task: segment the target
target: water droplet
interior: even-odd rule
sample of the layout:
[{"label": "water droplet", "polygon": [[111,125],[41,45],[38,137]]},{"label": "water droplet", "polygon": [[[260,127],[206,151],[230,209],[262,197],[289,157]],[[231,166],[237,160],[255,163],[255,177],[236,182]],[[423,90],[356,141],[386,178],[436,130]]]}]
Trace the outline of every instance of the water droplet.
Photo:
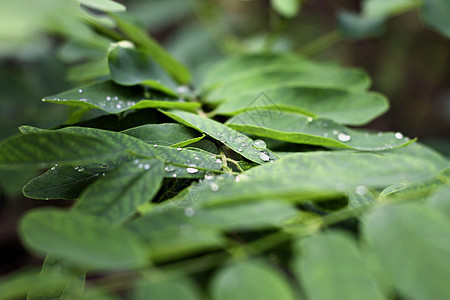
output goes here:
[{"label": "water droplet", "polygon": [[172,172],[173,172],[177,169],[172,165],[166,165],[165,167],[165,171],[169,173]]},{"label": "water droplet", "polygon": [[198,172],[199,171],[196,167],[195,169],[196,165],[194,164],[189,164],[189,166],[190,167],[186,168],[186,171],[190,174],[194,174]]},{"label": "water droplet", "polygon": [[212,182],[211,181],[210,186],[211,190],[214,192],[218,191],[219,189],[219,187],[216,183]]},{"label": "water droplet", "polygon": [[145,164],[144,167],[145,170],[149,170],[151,166],[149,165],[151,164]]},{"label": "water droplet", "polygon": [[240,152],[242,152],[244,150],[241,148],[236,149]]},{"label": "water droplet", "polygon": [[193,217],[195,214],[195,210],[193,208],[189,207],[185,209],[184,212],[185,216],[188,217]]},{"label": "water droplet", "polygon": [[215,163],[220,164],[222,164],[222,160],[219,158],[215,160]]},{"label": "water droplet", "polygon": [[106,97],[106,100],[109,101],[111,100],[111,97],[107,96],[109,97]]},{"label": "water droplet", "polygon": [[156,144],[154,144],[153,147],[156,148],[159,146]]},{"label": "water droplet", "polygon": [[395,138],[398,139],[402,139],[404,137],[402,133],[398,132],[395,133]]},{"label": "water droplet", "polygon": [[241,178],[239,177],[241,176],[237,175],[234,180],[235,182],[239,182]]},{"label": "water droplet", "polygon": [[339,132],[337,139],[338,137],[338,140],[343,142],[347,142],[351,140],[351,136],[343,132],[341,132],[340,134]]},{"label": "water droplet", "polygon": [[212,180],[214,178],[214,174],[209,172],[205,174],[204,179],[207,180]]},{"label": "water droplet", "polygon": [[254,141],[253,140],[252,147],[253,147],[257,149],[266,149],[267,145],[266,145],[265,141],[259,139]]},{"label": "water droplet", "polygon": [[78,99],[80,100],[78,101],[87,102],[87,99],[83,98],[82,99]]},{"label": "water droplet", "polygon": [[176,92],[180,94],[183,94],[188,92],[188,87],[186,86],[179,86],[178,88],[177,86]]},{"label": "water droplet", "polygon": [[78,170],[78,172],[80,172],[84,171],[84,168],[80,167],[76,170]]},{"label": "water droplet", "polygon": [[138,168],[142,168],[143,166],[142,162],[141,164],[140,162],[138,165]]},{"label": "water droplet", "polygon": [[368,193],[368,190],[366,186],[358,186],[355,188],[355,192],[360,195],[362,196]]},{"label": "water droplet", "polygon": [[180,147],[179,147],[175,150],[180,151],[183,149]]},{"label": "water droplet", "polygon": [[324,133],[323,135],[324,137],[328,137],[328,133]]},{"label": "water droplet", "polygon": [[55,165],[53,168],[52,166],[50,170],[55,170],[56,169]]},{"label": "water droplet", "polygon": [[114,106],[118,109],[121,109],[122,107],[122,105],[121,104],[117,104]]},{"label": "water droplet", "polygon": [[260,159],[266,162],[270,160],[270,157],[268,153],[264,151],[261,151],[259,154]]},{"label": "water droplet", "polygon": [[177,176],[176,172],[175,174],[172,175],[173,178],[176,178]]},{"label": "water droplet", "polygon": [[140,162],[138,161],[140,160],[137,159],[133,160],[134,165],[135,164],[138,164]]},{"label": "water droplet", "polygon": [[307,120],[308,123],[310,123],[314,120],[313,119],[312,117],[308,117]]},{"label": "water droplet", "polygon": [[332,133],[333,135],[337,135],[339,132],[337,130],[333,130]]},{"label": "water droplet", "polygon": [[82,89],[78,89],[78,93],[82,93],[84,91]]},{"label": "water droplet", "polygon": [[118,100],[118,96],[114,96],[113,99],[115,101],[117,101]]},{"label": "water droplet", "polygon": [[102,173],[102,176],[106,176],[106,173]]},{"label": "water droplet", "polygon": [[200,158],[197,156],[194,157],[195,160],[199,160]]}]

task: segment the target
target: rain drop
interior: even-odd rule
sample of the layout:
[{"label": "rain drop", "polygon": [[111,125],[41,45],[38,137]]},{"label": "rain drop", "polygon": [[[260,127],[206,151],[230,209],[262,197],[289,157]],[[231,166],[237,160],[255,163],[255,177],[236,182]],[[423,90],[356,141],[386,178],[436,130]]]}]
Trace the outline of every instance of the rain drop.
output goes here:
[{"label": "rain drop", "polygon": [[340,133],[339,133],[337,137],[339,141],[346,142],[350,141],[351,140],[351,136],[343,132],[342,132]]},{"label": "rain drop", "polygon": [[360,195],[362,196],[368,193],[368,190],[366,186],[358,186],[355,188],[355,192]]},{"label": "rain drop", "polygon": [[235,182],[239,182],[240,181],[240,177],[241,176],[237,175],[234,180]]},{"label": "rain drop", "polygon": [[166,165],[164,169],[165,169],[166,172],[171,173],[169,172],[173,172],[177,169],[172,165]]},{"label": "rain drop", "polygon": [[114,95],[113,100],[117,101],[118,100],[118,96],[115,96]]},{"label": "rain drop", "polygon": [[260,159],[266,162],[270,160],[270,157],[267,152],[263,151],[262,150],[259,154]]},{"label": "rain drop", "polygon": [[241,136],[238,136],[235,141],[238,143],[241,143],[245,141],[246,140],[245,137]]},{"label": "rain drop", "polygon": [[241,148],[236,149],[240,152],[242,152],[244,150]]},{"label": "rain drop", "polygon": [[395,133],[395,138],[398,139],[402,139],[404,137],[402,133],[398,132]]},{"label": "rain drop", "polygon": [[135,164],[138,164],[140,162],[138,161],[140,160],[137,159],[133,160],[134,165]]},{"label": "rain drop", "polygon": [[149,165],[151,164],[145,164],[144,166],[144,170],[149,170],[151,166]]},{"label": "rain drop", "polygon": [[199,171],[196,167],[195,169],[196,165],[194,164],[190,164],[188,168],[186,168],[186,171],[190,174],[194,174],[198,172]]},{"label": "rain drop", "polygon": [[219,186],[215,183],[213,181],[210,185],[211,190],[214,192],[218,191],[219,190]]},{"label": "rain drop", "polygon": [[332,131],[333,135],[337,135],[339,132],[336,130],[334,130]]},{"label": "rain drop", "polygon": [[214,178],[214,174],[212,173],[206,173],[204,177],[206,181],[207,180],[212,180]]},{"label": "rain drop", "polygon": [[173,178],[176,178],[177,176],[176,172],[175,174],[172,175]]},{"label": "rain drop", "polygon": [[175,150],[180,151],[183,149],[180,147],[179,147]]},{"label": "rain drop", "polygon": [[307,120],[308,123],[310,123],[314,120],[313,119],[312,117],[308,117]]},{"label": "rain drop", "polygon": [[117,104],[114,106],[118,109],[121,109],[122,107],[122,105],[121,104]]},{"label": "rain drop", "polygon": [[153,147],[156,148],[159,146],[156,144],[154,144]]},{"label": "rain drop", "polygon": [[222,164],[222,160],[218,158],[218,159],[215,160],[215,163],[220,164]]},{"label": "rain drop", "polygon": [[108,96],[107,98],[106,96],[106,101],[110,101],[111,99],[112,98]]},{"label": "rain drop", "polygon": [[140,162],[138,165],[138,168],[142,168],[143,166],[142,162],[141,164]]},{"label": "rain drop", "polygon": [[266,145],[265,141],[258,139],[259,140],[255,140],[252,144],[252,148],[253,147],[257,149],[266,149],[267,145]]},{"label": "rain drop", "polygon": [[193,217],[195,214],[195,210],[193,208],[189,207],[185,209],[184,212],[185,216],[188,217]]}]

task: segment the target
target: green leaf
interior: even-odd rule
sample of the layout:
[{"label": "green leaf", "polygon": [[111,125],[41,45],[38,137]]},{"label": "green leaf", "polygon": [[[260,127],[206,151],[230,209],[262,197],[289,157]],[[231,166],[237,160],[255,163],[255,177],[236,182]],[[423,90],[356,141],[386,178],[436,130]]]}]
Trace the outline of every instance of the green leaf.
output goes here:
[{"label": "green leaf", "polygon": [[197,141],[203,138],[203,136],[198,137],[198,132],[190,128],[180,124],[170,123],[166,123],[162,124],[149,124],[136,127],[125,130],[123,133],[140,139],[150,144],[155,144],[165,146],[184,146]]},{"label": "green leaf", "polygon": [[159,68],[154,63],[150,55],[144,52],[129,48],[127,44],[123,47],[121,43],[126,43],[127,41],[116,43],[116,45],[108,52],[108,64],[112,79],[115,82],[122,85],[135,85],[147,81],[147,83],[152,83],[151,87],[162,92],[175,97],[178,97],[177,93],[154,80],[152,80],[155,75],[155,68]]},{"label": "green leaf", "polygon": [[161,185],[164,174],[164,165],[161,161],[155,160],[142,161],[138,164],[125,164],[120,166],[105,177],[100,179],[86,189],[75,204],[75,209],[107,219],[110,223],[121,223],[136,213],[138,206],[151,200],[157,193]]},{"label": "green leaf", "polygon": [[[198,149],[194,150],[186,149],[180,147],[176,148],[156,145],[150,145],[140,139],[121,133],[91,128],[77,127],[66,127],[57,131],[45,130],[22,125],[21,129],[30,132],[36,131],[39,133],[45,132],[50,134],[59,133],[63,133],[78,134],[83,136],[92,137],[114,145],[113,152],[103,154],[110,159],[105,159],[90,160],[88,165],[79,164],[77,170],[90,168],[90,173],[102,173],[106,171],[103,165],[113,168],[122,163],[133,161],[139,165],[139,157],[156,158],[166,162],[166,177],[193,178],[200,178],[204,176],[207,171],[215,171],[220,170],[222,166],[222,162],[217,162],[215,156],[208,152]],[[47,153],[46,147],[43,153]]]},{"label": "green leaf", "polygon": [[271,0],[271,4],[274,10],[278,12],[281,15],[287,18],[291,18],[296,16],[300,8],[300,0]]},{"label": "green leaf", "polygon": [[344,10],[340,10],[337,15],[338,27],[339,33],[344,37],[348,39],[355,39],[353,40],[361,39],[372,38],[381,36],[386,31],[385,24],[385,17],[370,17],[366,15],[360,15]]},{"label": "green leaf", "polygon": [[320,233],[304,239],[299,240],[292,268],[306,294],[307,298],[312,300],[321,299],[346,299],[350,300],[367,299],[385,299],[377,285],[354,239],[348,235],[337,231],[330,231],[326,233]]},{"label": "green leaf", "polygon": [[102,78],[109,78],[110,73],[109,72],[107,59],[103,57],[99,59],[76,65],[70,68],[67,75],[67,79],[74,82],[84,82],[90,80],[94,80]]},{"label": "green leaf", "polygon": [[150,294],[155,299],[185,300],[194,300],[201,299],[200,292],[198,288],[194,282],[187,277],[183,277],[181,278],[175,278],[171,280],[154,280],[150,281],[146,279],[139,280],[136,287],[133,291],[130,299],[135,300],[147,300]]},{"label": "green leaf", "polygon": [[[70,90],[56,95],[47,97],[42,100],[48,102],[73,106],[100,109],[109,113],[118,113],[133,109],[153,108],[157,107],[162,108],[175,108],[195,111],[201,104],[197,102],[181,102],[177,99],[174,99],[162,94],[146,95],[144,88],[139,86],[128,87],[117,85],[110,81],[106,81],[97,83]],[[150,97],[153,99],[146,100]]]},{"label": "green leaf", "polygon": [[421,16],[424,23],[428,26],[432,28],[442,34],[448,38],[450,38],[450,2],[446,0],[423,0],[423,6],[421,12]]},{"label": "green leaf", "polygon": [[15,136],[5,140],[0,143],[0,167],[10,168],[14,168],[36,166],[51,166],[57,163],[78,163],[89,162],[108,159],[119,155],[123,152],[122,148],[117,146],[113,141],[92,136],[88,136],[76,133],[60,132],[41,132],[30,134]]},{"label": "green leaf", "polygon": [[246,158],[256,163],[261,164],[272,160],[276,160],[277,158],[272,152],[264,147],[262,149],[253,147],[254,141],[248,137],[218,122],[205,117],[190,113],[186,113],[181,111],[170,111],[172,112],[161,111],[176,121],[187,126],[191,127],[212,137]]},{"label": "green leaf", "polygon": [[447,217],[442,213],[426,207],[412,204],[395,204],[382,206],[368,214],[364,220],[363,232],[372,250],[379,260],[394,285],[403,297],[411,299],[445,299],[450,293],[450,287],[447,280],[450,275],[450,262],[448,258],[450,254],[450,224]]},{"label": "green leaf", "polygon": [[222,268],[214,275],[210,284],[211,300],[225,300],[232,299],[236,300],[261,299],[277,299],[282,300],[297,299],[287,281],[281,273],[263,261],[238,261]]},{"label": "green leaf", "polygon": [[393,149],[393,148],[405,146],[414,141],[404,137],[401,133],[383,133],[373,134],[365,133],[347,128],[329,120],[323,119],[317,119],[299,114],[269,110],[253,110],[238,115],[227,121],[227,125],[234,129],[247,133],[294,143],[307,144],[329,147],[345,148],[369,151],[370,150],[376,151]]},{"label": "green leaf", "polygon": [[37,291],[44,292],[53,289],[59,289],[64,287],[65,282],[65,278],[62,276],[39,276],[39,271],[34,269],[30,269],[26,270],[23,270],[8,274],[8,276],[4,278],[0,281],[0,295],[2,296],[2,300],[9,300],[24,299],[30,289]]},{"label": "green leaf", "polygon": [[22,219],[19,226],[20,235],[26,246],[39,253],[48,253],[57,258],[65,259],[69,262],[94,270],[114,270],[141,267],[147,264],[146,254],[139,240],[130,232],[122,228],[114,227],[109,223],[98,218],[75,211],[69,212],[54,208],[43,208],[28,212]]},{"label": "green leaf", "polygon": [[100,173],[93,173],[87,172],[83,169],[76,169],[70,166],[55,166],[43,174],[35,178],[26,184],[23,188],[23,192],[25,196],[34,199],[76,199],[84,188],[97,179]]},{"label": "green leaf", "polygon": [[119,3],[109,0],[76,0],[80,3],[84,5],[93,9],[104,11],[113,12],[122,12],[126,11],[126,7],[123,5]]},{"label": "green leaf", "polygon": [[422,0],[392,0],[388,1],[382,0],[366,0],[361,4],[363,5],[362,12],[364,16],[371,17],[387,17],[403,13],[410,10],[415,8],[421,5]]},{"label": "green leaf", "polygon": [[401,182],[418,182],[435,176],[444,166],[434,165],[432,161],[404,153],[396,153],[389,151],[382,153],[354,152],[349,151],[331,152],[317,152],[297,153],[286,156],[272,163],[253,168],[239,175],[240,180],[223,180],[215,182],[217,186],[209,189],[204,189],[198,198],[198,204],[206,206],[237,201],[246,201],[276,198],[277,199],[288,199],[296,201],[335,197],[339,194],[363,185],[368,189],[384,187]]},{"label": "green leaf", "polygon": [[427,202],[427,206],[432,207],[443,212],[444,214],[449,215],[450,215],[450,201],[448,201],[448,196],[450,193],[450,187],[448,186],[441,186],[432,194],[428,197]]},{"label": "green leaf", "polygon": [[292,55],[261,54],[244,56],[227,60],[212,67],[208,74],[204,77],[208,78],[203,85],[205,91],[212,90],[206,97],[206,101],[214,103],[230,99],[241,93],[252,93],[255,95],[262,91],[284,87],[336,88],[351,91],[364,91],[370,86],[370,78],[362,71],[358,69],[342,68],[332,64],[315,63]]},{"label": "green leaf", "polygon": [[65,285],[54,288],[44,290],[41,288],[34,288],[29,291],[27,298],[27,300],[46,300],[72,298],[80,298],[84,291],[86,272],[74,269],[69,266],[62,261],[51,256],[47,255],[44,261],[39,278],[43,278],[51,276],[56,278],[59,277],[65,279]]},{"label": "green leaf", "polygon": [[386,111],[389,106],[387,99],[382,95],[375,93],[353,93],[343,90],[338,89],[316,88],[289,87],[269,90],[259,94],[251,93],[245,93],[230,97],[229,100],[221,104],[214,112],[218,114],[233,115],[251,110],[266,109],[295,112],[306,114],[312,116],[330,119],[337,122],[350,125],[363,125],[377,117]]},{"label": "green leaf", "polygon": [[348,205],[351,207],[355,207],[355,208],[372,204],[376,202],[376,199],[372,192],[368,190],[365,186],[357,186],[354,191],[350,191],[348,197]]},{"label": "green leaf", "polygon": [[128,21],[124,18],[116,14],[111,14],[112,18],[116,21],[119,29],[132,41],[144,51],[150,54],[159,65],[176,81],[181,84],[187,84],[191,81],[191,76],[187,68],[179,62],[168,53],[150,36],[147,33],[144,29]]}]

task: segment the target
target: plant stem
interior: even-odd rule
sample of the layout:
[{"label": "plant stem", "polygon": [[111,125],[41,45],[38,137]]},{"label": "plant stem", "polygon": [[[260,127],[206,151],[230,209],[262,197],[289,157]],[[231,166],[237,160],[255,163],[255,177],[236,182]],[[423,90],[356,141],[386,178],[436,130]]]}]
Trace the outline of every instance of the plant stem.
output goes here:
[{"label": "plant stem", "polygon": [[313,55],[330,47],[342,40],[342,37],[337,30],[332,30],[332,31],[316,39],[304,46],[300,48],[297,52],[303,55],[304,56],[309,56]]}]

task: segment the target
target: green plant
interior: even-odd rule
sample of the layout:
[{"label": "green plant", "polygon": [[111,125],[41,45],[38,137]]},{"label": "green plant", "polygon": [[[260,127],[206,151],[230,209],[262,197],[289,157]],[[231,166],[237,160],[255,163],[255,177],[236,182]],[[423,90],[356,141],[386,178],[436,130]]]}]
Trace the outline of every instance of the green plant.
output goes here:
[{"label": "green plant", "polygon": [[[398,132],[378,132],[352,127],[364,125],[388,110],[388,101],[383,95],[368,91],[370,80],[364,71],[310,60],[293,54],[265,52],[225,59],[210,67],[201,85],[193,86],[189,70],[166,52],[143,29],[119,14],[109,13],[108,19],[118,25],[118,32],[98,23],[90,24],[105,36],[106,55],[71,73],[84,75],[79,81],[107,77],[99,81],[48,97],[43,101],[72,107],[71,114],[66,124],[50,129],[22,126],[21,133],[0,143],[0,167],[7,169],[39,167],[49,169],[28,183],[22,190],[28,198],[76,200],[71,208],[38,208],[26,213],[18,226],[23,243],[33,252],[46,257],[41,271],[32,270],[18,273],[0,283],[0,293],[5,300],[27,294],[29,299],[116,299],[118,291],[133,299],[209,299],[382,299],[400,297],[415,299],[442,299],[448,297],[450,237],[448,193],[449,187],[448,161],[432,150]],[[280,13],[293,16],[299,8],[295,4],[280,6],[283,1],[273,1]],[[81,119],[92,109],[101,110],[104,115]],[[79,1],[114,5],[111,1]]]}]

